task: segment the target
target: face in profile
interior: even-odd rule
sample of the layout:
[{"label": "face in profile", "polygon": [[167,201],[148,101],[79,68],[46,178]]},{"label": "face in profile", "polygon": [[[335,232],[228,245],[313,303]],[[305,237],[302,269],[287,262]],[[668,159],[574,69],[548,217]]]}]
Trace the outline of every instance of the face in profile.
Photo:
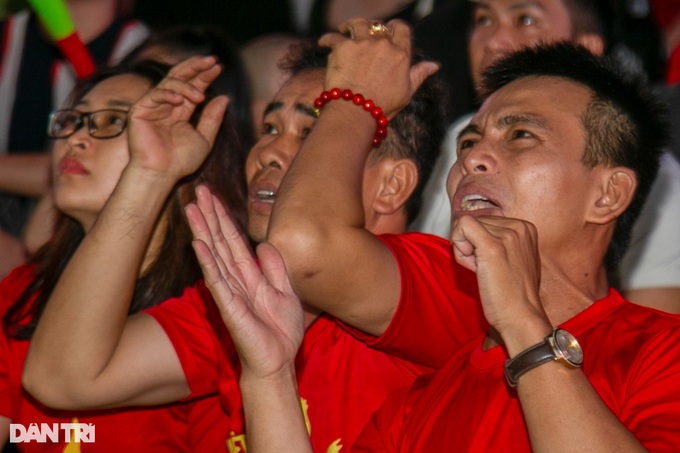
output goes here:
[{"label": "face in profile", "polygon": [[132,105],[144,95],[152,85],[148,80],[132,74],[125,74],[108,78],[98,83],[78,101],[71,111],[62,112],[58,118],[52,117],[52,131],[64,138],[55,138],[52,150],[52,160],[55,204],[59,210],[74,218],[88,230],[112,193],[125,167],[129,161],[126,116]]}]

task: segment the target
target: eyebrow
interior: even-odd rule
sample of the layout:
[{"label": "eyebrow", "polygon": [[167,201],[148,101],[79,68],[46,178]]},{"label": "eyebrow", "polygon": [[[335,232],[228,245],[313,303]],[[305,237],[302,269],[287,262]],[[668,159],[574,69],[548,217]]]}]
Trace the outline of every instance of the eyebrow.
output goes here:
[{"label": "eyebrow", "polygon": [[473,133],[480,134],[479,129],[476,125],[472,124],[469,124],[461,130],[458,135],[456,139],[456,143],[458,144],[462,136],[469,133]]},{"label": "eyebrow", "polygon": [[[132,105],[132,103],[127,101],[119,100],[117,100],[113,99],[115,100],[110,100],[106,103],[108,108],[109,107],[121,107],[130,108]],[[89,101],[85,100],[81,100],[75,105],[78,106],[90,106],[91,104]]]},{"label": "eyebrow", "polygon": [[[299,103],[295,103],[294,108],[295,111],[315,119],[317,118],[314,108],[305,104]],[[274,111],[279,110],[284,106],[284,102],[280,102],[272,102],[268,104],[263,113],[263,117]]]},{"label": "eyebrow", "polygon": [[540,115],[534,114],[514,114],[508,115],[499,118],[495,125],[499,128],[508,128],[520,124],[528,124],[545,129],[547,128],[547,123],[544,117]]},{"label": "eyebrow", "polygon": [[[506,129],[519,124],[528,124],[536,126],[543,129],[547,129],[547,122],[543,116],[534,114],[512,114],[510,115],[506,115],[500,118],[496,122],[496,127],[499,129]],[[459,132],[456,140],[457,144],[463,136],[469,133],[481,135],[479,127],[474,124],[469,124]]]},{"label": "eyebrow", "polygon": [[[545,9],[543,5],[536,1],[532,0],[528,0],[523,2],[513,4],[507,9],[511,11],[520,9],[529,8]],[[468,0],[473,6],[474,9],[491,9],[491,6],[488,1],[484,0]]]}]

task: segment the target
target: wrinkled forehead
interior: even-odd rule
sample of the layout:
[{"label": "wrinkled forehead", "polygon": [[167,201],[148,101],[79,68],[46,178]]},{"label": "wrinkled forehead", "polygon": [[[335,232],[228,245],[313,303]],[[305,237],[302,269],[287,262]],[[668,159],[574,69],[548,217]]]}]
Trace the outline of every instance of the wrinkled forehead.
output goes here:
[{"label": "wrinkled forehead", "polygon": [[510,114],[550,118],[558,121],[560,117],[580,119],[592,97],[592,92],[588,87],[566,78],[553,76],[529,76],[514,80],[491,94],[484,102],[471,121],[471,124],[480,122],[489,117],[499,118]]}]

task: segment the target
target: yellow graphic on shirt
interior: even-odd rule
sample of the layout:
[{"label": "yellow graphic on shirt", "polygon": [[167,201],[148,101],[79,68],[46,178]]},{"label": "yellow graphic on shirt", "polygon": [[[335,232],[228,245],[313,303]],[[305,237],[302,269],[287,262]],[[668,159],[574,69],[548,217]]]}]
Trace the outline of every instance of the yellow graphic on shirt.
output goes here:
[{"label": "yellow graphic on shirt", "polygon": [[246,439],[245,434],[237,435],[232,431],[228,440],[227,441],[227,448],[230,453],[243,453],[247,452]]},{"label": "yellow graphic on shirt", "polygon": [[[307,400],[301,397],[300,400],[302,410],[304,419],[308,434],[311,435],[311,423],[309,419],[308,413],[309,407]],[[342,438],[338,438],[327,448],[326,453],[339,453],[343,446],[340,443]]]},{"label": "yellow graphic on shirt", "polygon": [[[247,453],[246,437],[245,434],[241,434],[237,435],[232,431],[229,438],[227,440],[227,448],[230,453]],[[306,399],[300,397],[300,404],[308,434],[311,434],[311,423],[309,419],[308,412],[309,407]],[[342,438],[338,438],[327,448],[326,453],[339,453],[343,446],[340,443]],[[65,449],[64,453],[80,453],[80,450],[66,451]]]},{"label": "yellow graphic on shirt", "polygon": [[[80,446],[80,442],[75,442],[75,435],[74,430],[69,430],[70,433],[69,438],[69,443],[64,447],[63,453],[81,453]],[[72,422],[74,424],[79,423],[77,417],[73,417]]]},{"label": "yellow graphic on shirt", "polygon": [[301,407],[306,427],[306,429],[309,435],[311,434],[311,424],[308,415],[308,410],[309,408],[307,400],[301,397],[300,400]]},{"label": "yellow graphic on shirt", "polygon": [[340,443],[342,438],[338,438],[327,448],[326,453],[339,453],[343,446]]}]

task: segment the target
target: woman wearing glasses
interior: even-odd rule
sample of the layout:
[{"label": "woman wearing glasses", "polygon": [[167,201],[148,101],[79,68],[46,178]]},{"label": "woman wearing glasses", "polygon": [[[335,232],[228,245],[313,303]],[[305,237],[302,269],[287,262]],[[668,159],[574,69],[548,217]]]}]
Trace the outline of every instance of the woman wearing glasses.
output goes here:
[{"label": "woman wearing glasses", "polygon": [[[164,80],[165,70],[155,63],[140,63],[103,70],[76,88],[70,108],[54,112],[49,118],[48,134],[52,139],[54,201],[60,213],[53,236],[28,265],[15,269],[0,285],[0,312],[3,316],[3,333],[0,340],[0,445],[10,439],[22,451],[86,452],[91,451],[159,452],[196,451],[224,447],[224,441],[210,438],[207,428],[199,440],[193,439],[189,428],[200,414],[204,417],[220,407],[215,397],[188,404],[98,412],[80,412],[53,411],[41,405],[21,389],[21,374],[29,344],[46,303],[52,293],[59,290],[59,279],[75,250],[83,243],[97,239],[88,234],[114,191],[134,190],[135,185],[147,182],[137,178],[140,167],[148,166],[144,159],[152,157],[149,149],[166,150],[171,159],[178,146],[154,142],[161,134],[153,128],[159,117],[191,117],[198,134],[204,135],[203,145],[189,154],[173,182],[158,181],[159,216],[146,249],[141,251],[141,264],[136,280],[128,290],[132,301],[130,313],[135,313],[180,294],[202,276],[191,246],[192,237],[182,209],[191,200],[197,183],[207,183],[220,193],[238,220],[244,218],[244,145],[239,141],[232,117],[223,113],[227,103],[223,96],[205,100],[204,92],[220,71],[213,58],[194,58],[175,67]],[[145,103],[138,125],[129,120],[129,111],[136,102]],[[131,218],[127,234],[135,234],[135,221]],[[97,304],[97,294],[91,294],[91,304]],[[148,91],[158,83],[159,90]],[[97,272],[108,272],[104,266]]]}]

